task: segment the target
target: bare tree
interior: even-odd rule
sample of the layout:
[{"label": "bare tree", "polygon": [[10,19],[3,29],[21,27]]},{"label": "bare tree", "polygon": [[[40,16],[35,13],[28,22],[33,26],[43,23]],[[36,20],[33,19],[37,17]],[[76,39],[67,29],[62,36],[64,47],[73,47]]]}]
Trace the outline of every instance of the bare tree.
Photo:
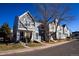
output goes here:
[{"label": "bare tree", "polygon": [[49,41],[49,36],[48,35],[49,31],[48,24],[49,12],[48,14],[47,4],[38,4],[37,6],[39,13],[40,11],[41,19],[39,19],[43,22],[45,29],[44,27],[45,31],[45,41]]},{"label": "bare tree", "polygon": [[48,25],[49,23],[48,22],[52,17],[54,20],[55,22],[57,18],[57,22],[55,23],[56,25],[56,29],[54,35],[55,33],[55,37],[56,39],[56,34],[58,25],[60,24],[62,20],[68,20],[73,18],[73,16],[68,13],[71,11],[71,8],[68,6],[61,4],[36,4],[38,9],[39,14],[40,12],[41,19],[43,22],[45,26],[45,38],[48,42],[49,41],[48,38],[48,32],[49,34],[48,30],[49,32]]}]

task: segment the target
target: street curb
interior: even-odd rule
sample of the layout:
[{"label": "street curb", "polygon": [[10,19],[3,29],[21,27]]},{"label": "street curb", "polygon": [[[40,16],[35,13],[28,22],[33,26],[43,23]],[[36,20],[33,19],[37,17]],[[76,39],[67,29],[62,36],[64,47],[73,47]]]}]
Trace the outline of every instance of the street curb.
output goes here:
[{"label": "street curb", "polygon": [[0,55],[4,55],[17,53],[25,52],[29,52],[33,51],[40,50],[52,47],[57,46],[68,43],[76,40],[70,40],[71,41],[58,42],[60,43],[49,44],[45,46],[36,47],[32,48],[33,47],[29,48],[27,47],[23,49],[11,50],[6,51],[2,51],[1,50]]}]

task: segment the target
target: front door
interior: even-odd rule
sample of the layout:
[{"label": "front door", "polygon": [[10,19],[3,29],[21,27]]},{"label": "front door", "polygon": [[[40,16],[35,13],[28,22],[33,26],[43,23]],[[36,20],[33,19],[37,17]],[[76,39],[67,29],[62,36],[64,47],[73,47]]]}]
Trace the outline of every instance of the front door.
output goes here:
[{"label": "front door", "polygon": [[24,31],[20,31],[20,41],[25,42],[25,40]]},{"label": "front door", "polygon": [[32,34],[32,32],[31,31],[27,31],[26,33],[25,31],[25,35],[27,43],[31,42]]}]

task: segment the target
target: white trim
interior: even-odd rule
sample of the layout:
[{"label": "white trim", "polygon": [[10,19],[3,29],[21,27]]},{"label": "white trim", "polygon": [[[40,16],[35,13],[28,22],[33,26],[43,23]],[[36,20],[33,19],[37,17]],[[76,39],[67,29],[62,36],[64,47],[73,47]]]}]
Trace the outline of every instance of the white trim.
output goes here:
[{"label": "white trim", "polygon": [[19,16],[19,19],[24,16],[24,15],[29,13],[29,11],[26,12]]},{"label": "white trim", "polygon": [[27,30],[24,28],[18,28],[18,30]]}]

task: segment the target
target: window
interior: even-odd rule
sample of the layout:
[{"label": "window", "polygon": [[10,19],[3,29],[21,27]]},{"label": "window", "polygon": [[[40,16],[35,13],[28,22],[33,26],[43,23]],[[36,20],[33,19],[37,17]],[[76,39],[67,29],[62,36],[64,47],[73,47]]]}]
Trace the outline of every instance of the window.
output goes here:
[{"label": "window", "polygon": [[27,26],[27,20],[25,25]]},{"label": "window", "polygon": [[30,26],[30,22],[28,21],[27,25]]},{"label": "window", "polygon": [[38,33],[36,33],[36,39],[38,39]]},{"label": "window", "polygon": [[25,26],[30,26],[30,25],[29,21],[25,21]]},{"label": "window", "polygon": [[54,26],[52,26],[52,29],[54,29]]}]

